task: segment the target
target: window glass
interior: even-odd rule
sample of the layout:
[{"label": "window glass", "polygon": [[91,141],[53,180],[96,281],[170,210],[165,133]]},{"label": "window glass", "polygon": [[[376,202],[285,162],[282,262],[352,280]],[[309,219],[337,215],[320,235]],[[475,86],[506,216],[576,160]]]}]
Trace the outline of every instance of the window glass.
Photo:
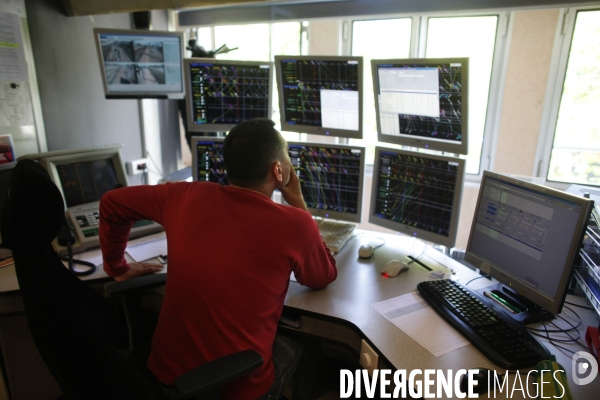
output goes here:
[{"label": "window glass", "polygon": [[238,25],[218,26],[214,27],[215,45],[218,48],[224,44],[229,48],[238,48],[228,53],[217,55],[218,59],[235,60],[260,61],[270,61],[270,46],[264,44],[270,43],[269,30],[269,24],[253,24],[249,25]]},{"label": "window glass", "polygon": [[600,108],[600,11],[582,11],[577,14],[560,105],[547,178],[550,180],[584,184],[600,185],[600,124],[598,124],[598,115]]},{"label": "window glass", "polygon": [[476,16],[471,17],[429,18],[428,23],[426,58],[459,57],[469,57],[469,124],[468,128],[469,142],[469,153],[467,157],[466,172],[473,174],[479,173],[484,130],[487,109],[498,16]]},{"label": "window glass", "polygon": [[[367,147],[366,158],[368,164],[372,163],[374,158],[374,148],[377,144],[377,129],[371,67],[370,63],[372,59],[383,59],[408,58],[410,53],[411,29],[412,20],[408,18],[401,19],[374,20],[364,21],[354,21],[352,29],[352,56],[363,56],[364,67],[363,76],[363,140],[350,139],[350,144],[363,146]],[[388,144],[381,143],[382,147]]]}]

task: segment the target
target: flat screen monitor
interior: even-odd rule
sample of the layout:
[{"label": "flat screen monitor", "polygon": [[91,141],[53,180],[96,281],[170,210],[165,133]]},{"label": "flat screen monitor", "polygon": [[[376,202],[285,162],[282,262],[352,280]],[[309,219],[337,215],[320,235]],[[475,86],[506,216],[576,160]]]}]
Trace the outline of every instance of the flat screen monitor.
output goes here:
[{"label": "flat screen monitor", "polygon": [[61,192],[67,208],[98,202],[103,194],[110,190],[121,187],[128,186],[128,182],[119,149],[75,153],[58,156],[43,158],[41,162]]},{"label": "flat screen monitor", "polygon": [[422,59],[372,60],[373,85],[377,119],[378,141],[459,154],[468,154],[468,58]]},{"label": "flat screen monitor", "polygon": [[195,136],[191,138],[192,160],[192,181],[205,181],[217,183],[224,185],[228,185],[228,181],[225,169],[223,155],[223,146],[224,138],[203,137]]},{"label": "flat screen monitor", "polygon": [[376,147],[369,218],[370,223],[447,247],[453,247],[456,240],[465,168],[465,161],[459,158],[416,152]]},{"label": "flat screen monitor", "polygon": [[363,183],[365,159],[365,151],[364,147],[320,143],[288,142],[291,162],[299,178],[303,196],[309,211],[313,216],[360,223],[362,212]]},{"label": "flat screen monitor", "polygon": [[513,296],[517,294],[529,300],[549,313],[556,314],[561,311],[574,265],[593,205],[591,200],[546,187],[484,170],[465,258],[483,272],[495,278],[505,286],[500,295],[507,296],[506,300],[514,304],[526,315],[526,311],[542,311],[528,309],[524,303]]},{"label": "flat screen monitor", "polygon": [[327,56],[275,56],[280,107],[281,129],[286,131],[320,135],[327,135],[348,138],[362,138],[363,93],[363,57]]},{"label": "flat screen monitor", "polygon": [[183,55],[183,32],[121,30],[95,28],[94,33],[106,99],[139,98],[183,99],[184,95],[184,89],[182,65]]},{"label": "flat screen monitor", "polygon": [[272,62],[238,61],[194,58],[184,60],[184,71],[186,83],[186,99],[187,129],[191,132],[217,132],[228,131],[239,123],[257,118],[271,118],[272,108],[272,95],[273,89]]}]

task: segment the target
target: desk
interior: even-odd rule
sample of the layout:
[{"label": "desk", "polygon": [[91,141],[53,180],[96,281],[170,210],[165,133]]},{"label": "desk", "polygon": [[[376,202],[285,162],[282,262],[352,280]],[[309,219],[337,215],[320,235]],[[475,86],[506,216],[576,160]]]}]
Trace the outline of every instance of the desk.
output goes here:
[{"label": "desk", "polygon": [[[495,369],[500,373],[504,372],[485,358],[474,346],[470,345],[437,358],[372,308],[372,304],[414,291],[418,283],[428,278],[428,271],[413,262],[409,271],[395,278],[386,279],[381,277],[380,273],[385,263],[392,259],[402,259],[408,255],[417,256],[424,250],[420,260],[435,270],[447,271],[447,267],[455,270],[463,284],[480,275],[429,246],[412,238],[404,236],[357,231],[358,235],[349,241],[340,253],[336,255],[338,270],[338,279],[324,290],[312,290],[291,281],[285,303],[286,309],[296,311],[301,315],[302,323],[300,330],[342,342],[359,354],[361,339],[365,339],[380,356],[379,368],[384,368],[412,370],[417,369],[429,369],[454,370],[481,367]],[[566,369],[571,390],[575,399],[588,399],[597,398],[600,391],[600,377],[587,386],[574,385],[571,376],[571,355],[542,340],[552,353],[556,355],[557,361]],[[0,294],[17,294],[18,287],[12,266],[0,270]],[[377,250],[371,259],[363,260],[358,258],[358,248],[364,242],[379,243],[378,237],[385,239],[386,244]],[[582,309],[576,310],[584,319],[582,327],[598,324],[592,313]],[[86,278],[96,282],[108,278],[99,267],[97,272]],[[473,288],[485,286],[491,282],[481,278],[468,285]],[[582,350],[578,345],[564,345],[573,351]],[[521,391],[516,391],[513,398],[523,398]],[[574,302],[580,299],[569,296],[568,300]],[[506,398],[505,392],[496,398]]]}]

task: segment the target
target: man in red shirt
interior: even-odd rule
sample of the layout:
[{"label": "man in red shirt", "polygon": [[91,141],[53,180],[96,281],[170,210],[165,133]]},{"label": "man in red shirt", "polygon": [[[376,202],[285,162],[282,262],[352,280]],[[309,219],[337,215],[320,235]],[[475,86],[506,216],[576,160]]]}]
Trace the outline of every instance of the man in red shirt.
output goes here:
[{"label": "man in red shirt", "polygon": [[[324,288],[337,278],[336,262],[321,238],[316,224],[307,210],[296,175],[287,152],[287,144],[269,119],[257,119],[236,125],[224,141],[224,160],[230,186],[223,186],[207,182],[179,183],[154,186],[136,186],[110,191],[102,197],[100,205],[100,236],[105,272],[119,280],[159,271],[162,267],[148,263],[127,263],[124,257],[129,231],[134,221],[144,219],[156,221],[164,227],[168,241],[168,277],[163,305],[153,340],[148,366],[162,384],[170,387],[176,377],[208,361],[240,350],[253,349],[259,352],[265,360],[263,366],[225,388],[224,397],[237,399],[278,398],[284,389],[282,380],[293,373],[296,363],[279,354],[281,348],[290,348],[290,341],[275,341],[277,328],[292,271],[300,284],[316,289]],[[270,197],[277,188],[290,207],[274,203]]]}]

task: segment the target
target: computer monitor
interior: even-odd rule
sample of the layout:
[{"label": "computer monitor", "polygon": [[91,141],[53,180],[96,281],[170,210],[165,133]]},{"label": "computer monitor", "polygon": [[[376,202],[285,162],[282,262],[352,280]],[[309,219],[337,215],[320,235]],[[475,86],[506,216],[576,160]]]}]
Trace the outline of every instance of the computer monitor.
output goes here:
[{"label": "computer monitor", "polygon": [[275,56],[280,107],[281,129],[286,131],[320,135],[326,135],[362,139],[363,91],[363,57],[337,56]]},{"label": "computer monitor", "polygon": [[378,141],[459,154],[468,154],[468,58],[422,59],[372,60],[373,85],[377,119]]},{"label": "computer monitor", "polygon": [[223,146],[224,138],[203,137],[195,136],[191,138],[192,160],[192,181],[205,181],[217,183],[228,186],[228,182],[223,159]]},{"label": "computer monitor", "polygon": [[299,178],[303,196],[309,211],[313,216],[360,223],[362,212],[363,183],[365,160],[365,147],[319,143],[288,142],[291,162]]},{"label": "computer monitor", "polygon": [[106,99],[146,98],[182,99],[184,95],[184,89],[182,65],[184,47],[183,42],[183,32],[150,31],[123,30],[99,28],[95,28],[94,33]]},{"label": "computer monitor", "polygon": [[272,94],[273,90],[272,63],[268,62],[240,61],[194,58],[184,60],[184,71],[186,82],[186,99],[187,129],[191,132],[215,132],[228,131],[239,123],[257,118],[271,118],[272,108]]},{"label": "computer monitor", "polygon": [[[593,204],[592,200],[488,171],[484,171],[465,257],[467,261],[504,284],[498,293],[523,311],[510,316],[520,320],[536,315],[542,309],[553,314],[560,313],[567,293],[567,289]],[[529,305],[523,299],[531,301],[535,305]]]},{"label": "computer monitor", "polygon": [[370,223],[447,247],[453,247],[456,240],[465,168],[465,161],[459,158],[379,147],[376,146],[369,219]]},{"label": "computer monitor", "polygon": [[[64,154],[40,158],[39,163],[46,169],[63,196],[66,209],[66,217],[75,235],[77,241],[73,246],[73,252],[78,253],[99,245],[98,229],[99,225],[99,202],[102,195],[111,190],[128,186],[128,181],[119,149],[114,147],[103,150],[94,150],[78,152],[68,152]],[[130,239],[162,231],[162,227],[157,223],[146,220],[135,221],[130,232]],[[64,253],[66,249],[55,243],[55,247],[59,252]]]}]

